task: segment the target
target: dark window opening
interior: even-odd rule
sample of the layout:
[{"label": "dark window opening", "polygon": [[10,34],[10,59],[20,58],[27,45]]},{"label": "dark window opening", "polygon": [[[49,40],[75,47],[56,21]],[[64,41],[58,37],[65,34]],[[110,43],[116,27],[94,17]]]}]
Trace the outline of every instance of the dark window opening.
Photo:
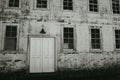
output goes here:
[{"label": "dark window opening", "polygon": [[63,0],[63,9],[66,10],[73,10],[73,1],[71,0]]},{"label": "dark window opening", "polygon": [[118,0],[112,0],[112,5],[113,13],[116,14],[120,14],[120,1]]},{"label": "dark window opening", "polygon": [[120,49],[120,30],[115,30],[115,39],[116,45],[116,49]]},{"label": "dark window opening", "polygon": [[9,7],[19,7],[19,0],[9,0]]},{"label": "dark window opening", "polygon": [[74,49],[74,33],[73,28],[64,28],[63,32],[65,33],[63,35],[64,39],[64,49]]},{"label": "dark window opening", "polygon": [[37,0],[37,4],[36,7],[39,8],[47,8],[47,0]]},{"label": "dark window opening", "polygon": [[16,50],[16,46],[17,38],[17,26],[6,26],[6,31],[5,38],[5,42],[4,49],[7,50]]},{"label": "dark window opening", "polygon": [[101,43],[100,34],[100,30],[98,29],[91,29],[91,43],[92,49],[100,49],[101,47]]},{"label": "dark window opening", "polygon": [[96,0],[89,0],[89,11],[98,12],[98,1]]}]

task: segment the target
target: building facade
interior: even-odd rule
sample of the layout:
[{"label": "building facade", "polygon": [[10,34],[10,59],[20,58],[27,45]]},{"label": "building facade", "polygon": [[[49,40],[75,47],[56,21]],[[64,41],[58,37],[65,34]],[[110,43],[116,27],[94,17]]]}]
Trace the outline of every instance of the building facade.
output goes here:
[{"label": "building facade", "polygon": [[0,66],[1,72],[16,71],[21,70],[25,70],[32,73],[40,72],[51,72],[69,70],[93,69],[98,68],[104,68],[108,66],[112,66],[114,64],[120,64],[120,53],[119,55],[120,49],[120,0],[0,0]]}]

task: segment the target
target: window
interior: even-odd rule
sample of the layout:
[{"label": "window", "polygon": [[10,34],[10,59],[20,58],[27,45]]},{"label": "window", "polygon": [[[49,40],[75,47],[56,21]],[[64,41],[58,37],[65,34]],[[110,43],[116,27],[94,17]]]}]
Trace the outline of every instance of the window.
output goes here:
[{"label": "window", "polygon": [[113,13],[118,14],[120,14],[120,1],[118,0],[112,0],[112,5]]},{"label": "window", "polygon": [[66,10],[73,10],[73,1],[71,0],[63,0],[63,9]]},{"label": "window", "polygon": [[101,44],[100,33],[100,29],[91,29],[91,45],[92,49],[101,49]]},{"label": "window", "polygon": [[37,4],[36,7],[39,8],[47,8],[47,0],[37,0]]},{"label": "window", "polygon": [[89,11],[96,12],[98,12],[98,0],[89,0]]},{"label": "window", "polygon": [[16,46],[17,38],[17,26],[6,26],[6,31],[5,38],[5,42],[4,49],[7,50],[16,50]]},{"label": "window", "polygon": [[9,7],[19,7],[19,0],[9,0]]},{"label": "window", "polygon": [[120,49],[120,30],[115,30],[115,37],[116,49]]},{"label": "window", "polygon": [[64,37],[64,49],[74,49],[74,32],[73,28],[66,28],[68,27],[64,28],[64,32],[63,30],[64,34],[63,35]]}]

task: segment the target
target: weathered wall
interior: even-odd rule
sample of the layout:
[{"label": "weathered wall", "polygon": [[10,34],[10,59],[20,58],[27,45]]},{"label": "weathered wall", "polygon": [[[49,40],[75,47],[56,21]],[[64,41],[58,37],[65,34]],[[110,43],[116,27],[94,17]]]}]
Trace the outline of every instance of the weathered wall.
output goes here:
[{"label": "weathered wall", "polygon": [[[62,10],[62,0],[49,0],[50,2],[49,7],[47,10],[39,9],[35,9],[35,7],[34,0],[21,0],[21,8],[19,9],[12,8],[12,9],[6,6],[7,4],[5,0],[0,0],[0,68],[3,72],[6,71],[12,71],[21,69],[25,69],[29,67],[28,60],[28,54],[27,49],[29,48],[28,43],[28,35],[33,34],[40,34],[43,25],[46,32],[46,34],[56,36],[57,46],[56,44],[57,50],[58,60],[58,68],[62,70],[71,68],[74,69],[94,68],[103,67],[108,64],[109,65],[119,62],[119,57],[120,57],[119,53],[115,51],[114,45],[114,28],[119,28],[120,24],[120,16],[112,14],[110,3],[110,0],[99,0],[99,12],[97,13],[93,13],[88,11],[88,0],[73,0],[74,2],[74,10],[72,11],[66,11]],[[75,27],[76,31],[75,33],[76,35],[76,51],[74,55],[71,51],[71,53],[63,52],[65,51],[61,48],[62,44],[61,38],[62,36],[61,29],[66,26],[71,26]],[[13,51],[3,51],[4,43],[5,25],[18,25],[19,28],[18,33],[18,40],[17,51],[11,52]],[[95,52],[91,52],[90,45],[90,34],[89,32],[90,26],[101,26],[102,36],[102,43],[103,48],[102,50],[99,54]]]},{"label": "weathered wall", "polygon": [[113,52],[103,52],[102,54],[96,53],[92,54],[94,53],[86,53],[70,54],[66,54],[68,53],[64,54],[64,53],[59,55],[59,60],[58,58],[59,63],[58,61],[59,70],[64,71],[64,70],[68,71],[66,70],[72,70],[70,71],[75,70],[88,70],[101,69],[105,69],[103,68],[107,69],[113,67],[117,66],[115,65],[120,65],[120,57],[119,59],[120,55]]}]

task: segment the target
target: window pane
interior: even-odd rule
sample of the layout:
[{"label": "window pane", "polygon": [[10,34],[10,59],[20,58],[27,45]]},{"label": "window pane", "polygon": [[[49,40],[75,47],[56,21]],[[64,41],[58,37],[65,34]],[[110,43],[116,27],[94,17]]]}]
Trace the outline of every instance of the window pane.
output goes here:
[{"label": "window pane", "polygon": [[11,28],[13,29],[11,30],[16,32],[17,31],[17,27],[15,26],[14,26]]},{"label": "window pane", "polygon": [[6,32],[6,37],[11,37],[11,32]]},{"label": "window pane", "polygon": [[69,49],[73,49],[74,46],[71,42],[69,45]]},{"label": "window pane", "polygon": [[47,5],[42,5],[42,8],[47,8]]},{"label": "window pane", "polygon": [[17,32],[16,34],[16,32],[12,32],[12,37],[16,37]]},{"label": "window pane", "polygon": [[69,37],[68,33],[64,33],[64,38],[69,38]]},{"label": "window pane", "polygon": [[69,43],[73,43],[73,39],[69,39]]},{"label": "window pane", "polygon": [[91,40],[92,44],[96,43],[95,39],[93,39]]},{"label": "window pane", "polygon": [[69,8],[66,6],[64,6],[64,10],[67,10]]},{"label": "window pane", "polygon": [[14,2],[14,0],[9,0],[9,2]]},{"label": "window pane", "polygon": [[73,32],[73,28],[69,28],[69,32]]},{"label": "window pane", "polygon": [[14,3],[9,2],[9,7],[14,7],[13,4]]},{"label": "window pane", "polygon": [[64,32],[69,32],[69,28],[64,28]]},{"label": "window pane", "polygon": [[69,35],[69,38],[73,38],[73,34],[71,33],[67,34]]},{"label": "window pane", "polygon": [[67,6],[67,2],[64,2],[63,5],[66,6]]},{"label": "window pane", "polygon": [[6,50],[16,50],[16,38],[5,38],[5,47],[4,45],[5,49]]},{"label": "window pane", "polygon": [[7,26],[6,31],[11,31],[12,27],[11,29],[11,26]]},{"label": "window pane", "polygon": [[15,6],[13,7],[19,7],[19,3],[17,3],[13,5]]},{"label": "window pane", "polygon": [[68,39],[64,39],[64,43],[68,43]]},{"label": "window pane", "polygon": [[96,49],[100,49],[100,45],[98,43],[96,46]]}]

